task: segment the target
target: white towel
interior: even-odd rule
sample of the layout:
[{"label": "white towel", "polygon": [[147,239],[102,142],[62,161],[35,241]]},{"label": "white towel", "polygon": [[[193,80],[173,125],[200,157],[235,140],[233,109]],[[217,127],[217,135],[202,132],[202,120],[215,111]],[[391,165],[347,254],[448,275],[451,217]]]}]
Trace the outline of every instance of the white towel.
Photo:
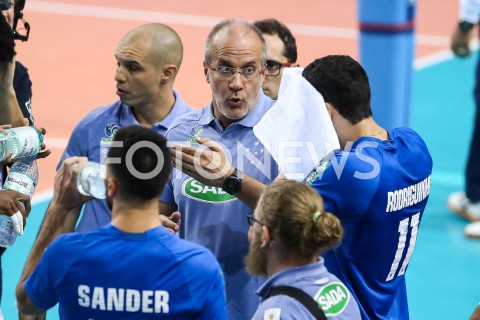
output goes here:
[{"label": "white towel", "polygon": [[292,180],[303,181],[307,176],[320,162],[327,154],[336,149],[340,149],[339,141],[328,113],[322,96],[302,75],[303,68],[284,68],[278,98],[276,103],[263,117],[253,129],[256,136],[264,145],[273,157],[287,178]]}]

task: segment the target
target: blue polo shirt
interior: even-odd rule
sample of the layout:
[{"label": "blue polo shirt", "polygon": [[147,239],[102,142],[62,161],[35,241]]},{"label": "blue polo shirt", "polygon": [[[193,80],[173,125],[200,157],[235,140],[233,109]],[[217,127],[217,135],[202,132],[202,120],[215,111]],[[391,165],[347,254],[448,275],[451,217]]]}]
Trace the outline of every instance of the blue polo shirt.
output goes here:
[{"label": "blue polo shirt", "polygon": [[[65,159],[74,156],[81,156],[88,157],[89,161],[100,163],[104,163],[111,143],[117,130],[120,128],[133,125],[140,125],[134,115],[131,107],[124,105],[120,100],[115,103],[93,110],[84,117],[75,128],[71,136],[67,146],[57,167],[57,171]],[[76,229],[78,231],[85,231],[92,230],[105,225],[109,223],[111,219],[111,212],[108,207],[105,200],[94,199],[85,204],[83,213]],[[170,113],[161,121],[152,126],[152,130],[165,136],[168,129],[177,118],[186,113],[194,110],[182,100],[179,94],[175,90],[176,101]]]},{"label": "blue polo shirt", "polygon": [[[250,277],[246,272],[243,260],[248,251],[248,242],[247,235],[249,227],[245,216],[253,210],[235,197],[226,193],[220,188],[206,186],[175,169],[161,197],[161,201],[171,204],[176,204],[182,215],[180,237],[204,246],[212,251],[222,267],[226,283],[227,302],[229,313],[229,319],[250,319],[258,305],[259,299],[255,296],[255,292],[264,279]],[[241,120],[230,125],[224,130],[213,114],[213,108],[212,104],[204,108],[185,115],[176,122],[167,133],[168,143],[186,144],[195,143],[193,139],[197,136],[209,138],[222,144],[233,166],[244,172],[249,176],[267,184],[271,183],[278,174],[278,168],[274,160],[253,133],[253,127],[271,106],[272,100],[260,92],[259,99],[253,109]]]},{"label": "blue polo shirt", "polygon": [[405,274],[413,253],[422,217],[429,197],[432,166],[432,159],[426,145],[419,135],[409,128],[397,128],[388,131],[389,140],[384,141],[371,137],[362,137],[347,148],[334,154],[322,167],[324,171],[311,185],[322,196],[326,210],[336,215],[341,221],[344,228],[344,237],[340,246],[324,254],[326,268],[346,284],[358,302],[363,319],[409,319]]},{"label": "blue polo shirt", "polygon": [[25,290],[31,301],[38,307],[46,310],[59,303],[60,319],[205,319],[226,319],[226,309],[223,279],[220,268],[212,253],[202,247],[178,238],[161,227],[154,228],[142,233],[126,233],[111,225],[90,232],[65,234],[56,239],[47,249],[33,273],[25,283]]},{"label": "blue polo shirt", "polygon": [[[267,293],[272,287],[281,286],[291,286],[302,290],[311,296],[317,303],[329,320],[352,320],[361,319],[360,313],[357,303],[345,285],[325,268],[323,258],[320,258],[318,262],[296,267],[289,268],[281,271],[269,278],[261,288],[257,291],[257,295],[261,296]],[[276,295],[264,300],[258,308],[252,320],[275,319],[315,319],[313,315],[298,301],[286,295]]]}]

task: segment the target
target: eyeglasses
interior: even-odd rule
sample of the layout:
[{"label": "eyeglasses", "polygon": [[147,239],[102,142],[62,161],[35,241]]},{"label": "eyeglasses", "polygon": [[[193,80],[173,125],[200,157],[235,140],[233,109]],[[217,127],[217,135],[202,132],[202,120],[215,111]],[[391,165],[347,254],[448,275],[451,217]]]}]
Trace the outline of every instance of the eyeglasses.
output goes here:
[{"label": "eyeglasses", "polygon": [[281,68],[285,67],[289,67],[295,63],[293,62],[289,62],[281,63],[277,61],[271,60],[267,60],[266,63],[266,68],[265,75],[268,76],[278,76],[280,73]]},{"label": "eyeglasses", "polygon": [[257,223],[261,225],[263,225],[265,224],[261,222],[255,218],[254,219],[254,214],[253,212],[249,214],[248,213],[247,218],[248,223],[250,226],[254,226],[255,223]]},{"label": "eyeglasses", "polygon": [[204,67],[205,67],[211,70],[216,71],[219,76],[224,79],[228,80],[232,79],[236,72],[241,74],[245,80],[250,81],[255,79],[257,75],[265,70],[265,65],[262,69],[258,69],[253,67],[247,67],[238,69],[238,70],[234,68],[229,66],[221,65],[214,67],[203,61]]}]

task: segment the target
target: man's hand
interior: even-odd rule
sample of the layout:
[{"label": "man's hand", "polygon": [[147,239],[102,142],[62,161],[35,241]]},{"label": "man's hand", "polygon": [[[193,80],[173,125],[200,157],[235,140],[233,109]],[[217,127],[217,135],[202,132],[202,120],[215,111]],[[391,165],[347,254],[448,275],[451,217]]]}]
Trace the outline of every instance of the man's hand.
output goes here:
[{"label": "man's hand", "polygon": [[69,210],[78,207],[80,207],[85,203],[93,198],[81,194],[77,188],[77,179],[78,173],[84,165],[88,162],[88,158],[84,157],[72,157],[65,160],[55,176],[54,193],[52,201],[56,204],[60,205]]},{"label": "man's hand", "polygon": [[177,169],[190,176],[196,180],[206,185],[218,187],[222,187],[224,180],[234,172],[234,168],[228,160],[226,155],[221,145],[208,138],[203,138],[197,137],[196,139],[199,144],[207,147],[208,149],[190,146],[177,145],[172,148],[172,156],[174,164]]},{"label": "man's hand", "polygon": [[[0,190],[0,213],[10,216],[15,229],[18,234],[23,235],[23,230],[26,225],[26,218],[29,216],[31,209],[30,197],[28,196],[13,190]],[[20,204],[24,204],[25,208]]]},{"label": "man's hand", "polygon": [[[46,145],[42,142],[40,152],[37,154],[36,159],[40,159],[48,157],[51,153],[51,150],[47,149],[46,150]],[[18,158],[14,159],[11,158],[12,153],[10,152],[5,159],[1,160],[0,163],[0,167],[6,164],[13,164],[16,160],[17,162]],[[8,134],[8,131],[12,126],[9,124],[5,125],[0,125],[0,134],[4,134],[4,135]],[[29,121],[27,118],[23,118],[22,121],[21,126],[27,126],[29,125]],[[42,127],[40,128],[35,128],[38,132],[44,135],[46,134],[46,130]]]},{"label": "man's hand", "polygon": [[159,215],[160,222],[166,230],[174,234],[178,232],[180,228],[181,220],[181,216],[180,212],[177,211],[172,213],[170,217],[168,217],[164,215]]},{"label": "man's hand", "polygon": [[[47,149],[45,143],[42,143],[40,152],[37,155],[37,159],[40,159],[48,157],[51,153],[51,150]],[[34,128],[43,135],[47,134],[46,133],[46,130],[42,127],[40,128]],[[24,118],[27,122],[28,120],[29,119]],[[27,123],[28,126],[28,122]]]},{"label": "man's hand", "polygon": [[472,37],[473,31],[465,32],[461,30],[458,26],[456,26],[453,34],[451,40],[451,49],[455,55],[459,56],[460,57],[466,57],[470,55],[471,54],[471,50],[469,44]]}]

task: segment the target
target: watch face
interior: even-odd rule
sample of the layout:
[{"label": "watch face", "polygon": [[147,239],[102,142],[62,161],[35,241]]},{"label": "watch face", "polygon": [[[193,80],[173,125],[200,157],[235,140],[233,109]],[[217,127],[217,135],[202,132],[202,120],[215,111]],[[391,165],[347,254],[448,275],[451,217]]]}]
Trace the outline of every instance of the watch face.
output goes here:
[{"label": "watch face", "polygon": [[230,194],[233,194],[239,191],[241,187],[241,181],[238,177],[234,176],[230,176],[225,180],[224,187],[224,191]]},{"label": "watch face", "polygon": [[228,193],[232,195],[237,192],[241,190],[241,187],[243,174],[240,170],[235,169],[233,173],[223,181],[223,190]]},{"label": "watch face", "polygon": [[230,179],[228,179],[227,185],[229,190],[232,192],[236,192],[240,184],[240,182],[237,177],[230,177]]}]

